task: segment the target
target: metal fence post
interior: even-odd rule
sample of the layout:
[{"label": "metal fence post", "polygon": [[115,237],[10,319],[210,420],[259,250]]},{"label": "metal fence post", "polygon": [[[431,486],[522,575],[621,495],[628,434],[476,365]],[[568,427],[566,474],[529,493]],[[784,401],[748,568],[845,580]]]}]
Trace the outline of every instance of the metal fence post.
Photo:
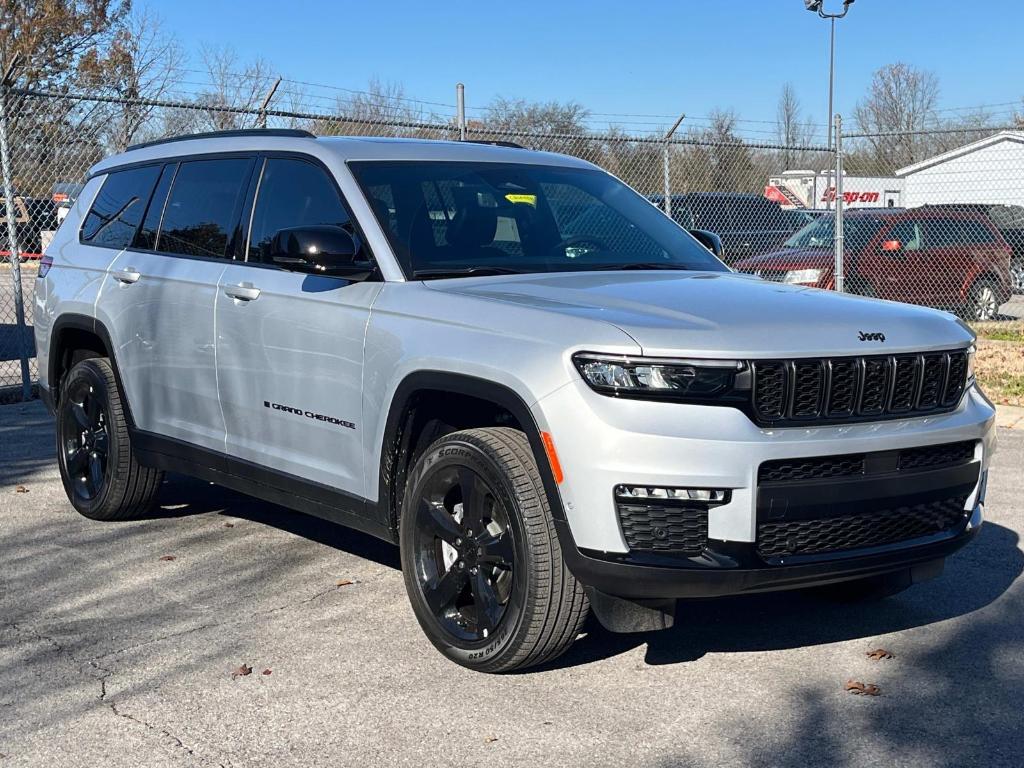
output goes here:
[{"label": "metal fence post", "polygon": [[671,138],[685,117],[685,113],[680,116],[665,135],[663,149],[663,171],[664,193],[664,209],[667,216],[672,217],[671,194],[670,162]]},{"label": "metal fence post", "polygon": [[465,86],[462,82],[456,84],[457,100],[457,121],[459,133],[459,141],[466,141],[466,128],[467,130],[465,111]]},{"label": "metal fence post", "polygon": [[10,254],[10,261],[15,312],[17,348],[20,362],[22,385],[22,399],[28,401],[31,397],[31,384],[29,366],[29,347],[27,343],[23,295],[20,264],[20,250],[17,236],[14,206],[14,190],[9,152],[7,128],[7,99],[9,87],[6,82],[0,82],[0,176],[2,176],[2,188],[6,212],[8,250]]},{"label": "metal fence post", "polygon": [[835,171],[836,175],[835,190],[835,215],[834,228],[835,262],[834,268],[835,278],[835,291],[844,292],[844,226],[843,215],[844,209],[843,186],[842,120],[841,115],[836,114],[834,119],[835,141]]}]

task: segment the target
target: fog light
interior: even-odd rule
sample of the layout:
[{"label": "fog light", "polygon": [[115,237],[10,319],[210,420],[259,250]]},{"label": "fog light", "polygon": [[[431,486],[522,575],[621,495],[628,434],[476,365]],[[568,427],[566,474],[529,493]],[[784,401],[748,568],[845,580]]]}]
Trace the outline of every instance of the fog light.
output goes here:
[{"label": "fog light", "polygon": [[615,489],[615,495],[619,498],[640,498],[685,500],[707,502],[725,502],[727,495],[727,490],[721,489],[697,489],[623,485],[618,485]]}]

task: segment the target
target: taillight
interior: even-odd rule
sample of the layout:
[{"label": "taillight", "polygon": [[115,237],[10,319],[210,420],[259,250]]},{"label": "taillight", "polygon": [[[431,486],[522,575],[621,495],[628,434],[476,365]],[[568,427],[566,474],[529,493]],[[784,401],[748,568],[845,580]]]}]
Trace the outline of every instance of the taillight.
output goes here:
[{"label": "taillight", "polygon": [[53,264],[53,257],[44,254],[41,258],[39,264],[37,278],[44,278],[52,266]]}]

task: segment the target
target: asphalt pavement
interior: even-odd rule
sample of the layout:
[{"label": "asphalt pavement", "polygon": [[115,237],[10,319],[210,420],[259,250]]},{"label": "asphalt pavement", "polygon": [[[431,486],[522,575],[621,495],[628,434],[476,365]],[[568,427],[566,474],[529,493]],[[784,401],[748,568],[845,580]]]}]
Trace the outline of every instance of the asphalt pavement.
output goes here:
[{"label": "asphalt pavement", "polygon": [[[0,768],[15,766],[531,766],[893,766],[1024,765],[1024,560],[1019,539],[1024,526],[1024,430],[1002,429],[989,487],[988,520],[976,541],[949,561],[944,576],[876,606],[837,606],[797,592],[681,604],[676,629],[646,636],[613,635],[592,624],[567,655],[545,668],[502,677],[471,673],[443,659],[423,636],[406,601],[395,548],[362,535],[192,479],[169,477],[151,520],[104,524],[80,518],[67,503],[54,462],[52,424],[39,403],[0,406]],[[861,696],[843,690],[850,679],[879,686],[880,696]],[[894,658],[871,661],[866,652],[882,648]],[[245,664],[252,674],[232,676]]]}]

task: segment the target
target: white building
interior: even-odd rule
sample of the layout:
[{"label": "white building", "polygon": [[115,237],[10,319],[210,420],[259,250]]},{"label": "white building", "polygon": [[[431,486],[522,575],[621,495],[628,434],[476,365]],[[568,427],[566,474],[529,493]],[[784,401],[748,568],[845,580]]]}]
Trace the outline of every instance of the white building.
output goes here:
[{"label": "white building", "polygon": [[956,203],[971,203],[1024,205],[1024,131],[1004,131],[897,170],[896,175],[904,184],[903,206],[911,207],[927,204]]}]

